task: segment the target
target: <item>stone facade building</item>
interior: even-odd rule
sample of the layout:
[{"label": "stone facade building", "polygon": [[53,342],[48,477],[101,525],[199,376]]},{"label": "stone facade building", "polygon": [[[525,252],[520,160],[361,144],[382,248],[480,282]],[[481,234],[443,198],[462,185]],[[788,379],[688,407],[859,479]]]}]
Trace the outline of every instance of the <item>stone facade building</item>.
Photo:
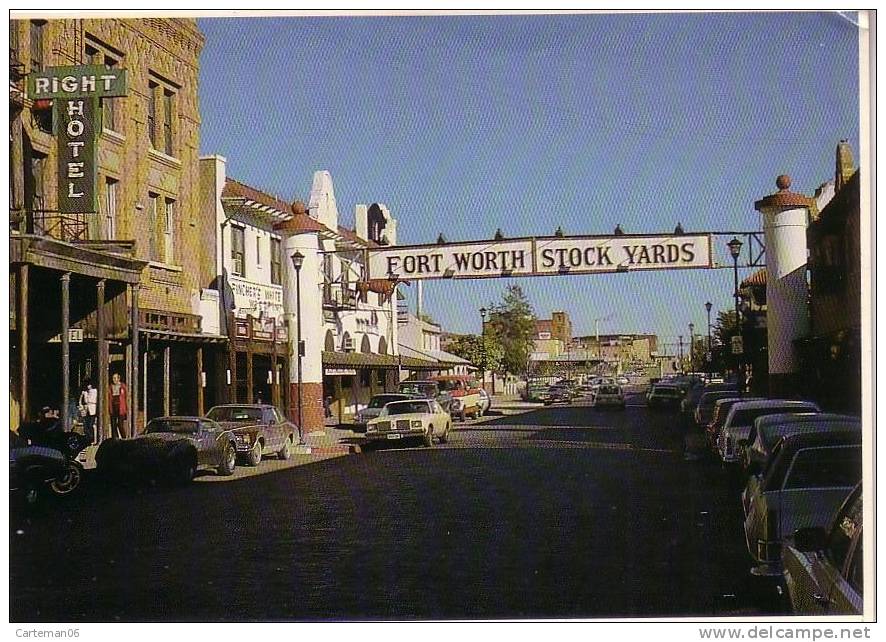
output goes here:
[{"label": "stone facade building", "polygon": [[[81,383],[89,377],[103,391],[112,373],[120,374],[129,387],[132,430],[147,417],[170,413],[195,413],[203,410],[202,351],[220,342],[215,321],[202,317],[200,293],[214,278],[214,247],[205,241],[214,224],[200,212],[198,151],[200,118],[197,91],[199,59],[204,40],[193,19],[142,18],[138,19],[11,20],[10,150],[10,270],[16,296],[12,359],[17,362],[12,387],[16,420],[31,417],[41,405],[69,406]],[[99,99],[100,126],[95,122],[96,211],[59,212],[58,136],[53,131],[53,100],[34,100],[27,90],[28,77],[57,68],[90,65],[126,73],[125,96]],[[107,408],[103,408],[102,426],[107,433]]]}]

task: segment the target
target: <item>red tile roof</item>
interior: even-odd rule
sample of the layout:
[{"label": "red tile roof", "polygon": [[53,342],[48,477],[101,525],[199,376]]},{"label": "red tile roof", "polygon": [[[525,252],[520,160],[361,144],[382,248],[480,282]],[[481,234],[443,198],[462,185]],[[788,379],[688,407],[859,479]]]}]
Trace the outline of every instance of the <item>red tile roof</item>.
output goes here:
[{"label": "red tile roof", "polygon": [[742,281],[740,287],[759,286],[765,286],[767,279],[767,270],[764,267]]},{"label": "red tile roof", "polygon": [[288,220],[279,222],[274,225],[274,229],[280,231],[288,231],[296,233],[313,232],[330,233],[330,231],[325,225],[305,214],[293,214]]},{"label": "red tile roof", "polygon": [[241,198],[253,201],[262,205],[274,208],[286,214],[290,214],[292,211],[291,205],[268,194],[238,181],[232,178],[227,178],[222,193],[222,198]]}]

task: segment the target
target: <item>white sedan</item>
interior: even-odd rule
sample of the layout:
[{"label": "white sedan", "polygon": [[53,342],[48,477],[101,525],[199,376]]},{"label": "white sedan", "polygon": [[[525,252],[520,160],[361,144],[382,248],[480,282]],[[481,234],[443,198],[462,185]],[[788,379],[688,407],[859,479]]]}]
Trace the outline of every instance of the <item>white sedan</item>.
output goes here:
[{"label": "white sedan", "polygon": [[440,443],[446,443],[451,429],[451,417],[436,400],[428,399],[413,399],[415,400],[397,401],[386,404],[378,418],[368,421],[366,431],[366,439],[371,441],[382,440],[397,440],[418,438],[428,447],[432,446],[434,437],[437,437]]}]

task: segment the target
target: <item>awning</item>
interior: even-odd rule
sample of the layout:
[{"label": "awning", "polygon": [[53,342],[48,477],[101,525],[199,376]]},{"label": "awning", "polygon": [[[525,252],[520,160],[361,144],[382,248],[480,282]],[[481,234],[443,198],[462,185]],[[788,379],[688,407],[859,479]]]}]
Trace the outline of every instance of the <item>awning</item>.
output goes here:
[{"label": "awning", "polygon": [[147,338],[155,340],[182,342],[191,342],[221,344],[228,342],[228,337],[219,335],[184,333],[153,329],[154,328],[139,328],[139,333]]},{"label": "awning", "polygon": [[322,351],[322,363],[324,367],[357,369],[396,369],[400,368],[416,370],[421,369],[436,370],[443,369],[440,364],[404,355],[383,355],[367,353],[349,352],[338,352]]}]

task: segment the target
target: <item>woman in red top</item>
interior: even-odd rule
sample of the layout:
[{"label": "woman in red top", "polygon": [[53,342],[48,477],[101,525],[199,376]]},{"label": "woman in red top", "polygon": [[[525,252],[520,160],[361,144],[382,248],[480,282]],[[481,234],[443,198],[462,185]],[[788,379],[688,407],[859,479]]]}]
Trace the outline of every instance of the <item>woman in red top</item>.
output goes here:
[{"label": "woman in red top", "polygon": [[128,436],[126,432],[126,422],[128,411],[126,402],[127,398],[127,386],[122,382],[120,374],[114,372],[109,388],[109,404],[112,433],[114,437],[123,439]]}]

